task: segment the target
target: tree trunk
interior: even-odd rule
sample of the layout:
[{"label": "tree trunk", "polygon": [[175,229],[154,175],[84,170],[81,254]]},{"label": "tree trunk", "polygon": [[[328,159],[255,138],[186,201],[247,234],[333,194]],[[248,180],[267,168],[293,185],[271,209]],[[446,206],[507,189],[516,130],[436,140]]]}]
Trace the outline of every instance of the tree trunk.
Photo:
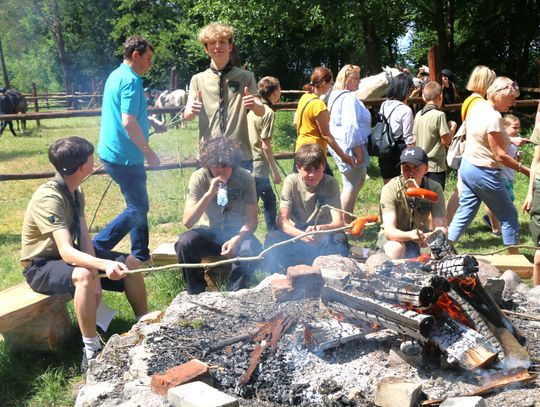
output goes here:
[{"label": "tree trunk", "polygon": [[65,49],[65,45],[62,32],[59,9],[57,0],[51,0],[51,10],[52,16],[50,23],[50,27],[55,38],[59,56],[60,63],[63,71],[66,94],[69,95],[70,91],[69,85],[71,82],[68,59],[67,54]]},{"label": "tree trunk", "polygon": [[379,49],[379,41],[377,37],[376,31],[368,15],[362,12],[361,22],[362,20],[363,35],[364,43],[366,51],[367,61],[367,70],[369,75],[373,75],[379,73],[382,65],[381,59],[381,55]]},{"label": "tree trunk", "polygon": [[0,61],[2,68],[3,75],[4,81],[4,86],[7,90],[11,88],[9,79],[6,66],[5,63],[4,56],[1,39],[0,40]]}]

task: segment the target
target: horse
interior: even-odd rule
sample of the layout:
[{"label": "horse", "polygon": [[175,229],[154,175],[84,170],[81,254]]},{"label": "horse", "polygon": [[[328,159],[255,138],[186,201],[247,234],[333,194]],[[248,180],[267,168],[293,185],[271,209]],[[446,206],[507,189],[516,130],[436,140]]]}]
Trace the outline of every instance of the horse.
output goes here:
[{"label": "horse", "polygon": [[386,66],[381,73],[361,79],[356,95],[360,100],[385,97],[386,92],[389,83],[393,78],[403,73],[399,69]]},{"label": "horse", "polygon": [[[178,107],[182,108],[186,106],[188,98],[187,92],[181,89],[178,89],[171,92],[167,91],[162,92],[157,98],[154,105],[155,108],[174,107]],[[185,128],[185,124],[183,120],[181,122],[182,128]]]},{"label": "horse", "polygon": [[[4,90],[6,89],[0,89],[0,114],[7,114],[26,113],[28,109],[27,103],[24,97],[21,93],[14,89]],[[3,133],[3,132],[8,125],[11,132],[14,136],[18,136],[17,135],[14,130],[12,120],[3,120],[0,127],[0,137]],[[22,126],[23,132],[26,128],[26,121],[22,120]]]}]

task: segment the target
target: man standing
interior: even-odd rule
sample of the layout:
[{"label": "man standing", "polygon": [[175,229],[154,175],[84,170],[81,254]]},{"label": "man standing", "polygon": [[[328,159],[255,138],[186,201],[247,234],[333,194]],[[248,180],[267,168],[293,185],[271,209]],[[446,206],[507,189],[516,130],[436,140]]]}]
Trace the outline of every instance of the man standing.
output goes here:
[{"label": "man standing", "polygon": [[[125,270],[140,268],[140,262],[132,256],[110,251],[102,251],[93,247],[84,216],[84,196],[79,187],[83,180],[93,172],[93,145],[81,137],[69,137],[55,142],[49,149],[49,159],[57,171],[56,176],[44,184],[34,193],[25,213],[22,230],[21,264],[24,268],[23,273],[28,284],[34,291],[48,295],[69,293],[74,299],[74,308],[81,332],[84,346],[81,371],[85,373],[89,360],[95,358],[101,349],[96,330],[96,311],[101,297],[102,289],[114,291],[124,291],[138,319],[147,313],[147,302],[145,284],[142,274],[125,274]],[[97,270],[106,271],[107,278],[100,279],[97,275]]]},{"label": "man standing", "polygon": [[[401,175],[397,176],[384,185],[381,191],[380,206],[382,225],[377,244],[378,248],[382,250],[392,259],[412,258],[420,255],[420,247],[426,245],[425,239],[430,235],[432,230],[441,230],[447,235],[447,221],[443,190],[439,183],[430,179],[425,176],[428,170],[428,155],[419,147],[408,147],[402,151],[400,158],[400,167]],[[437,197],[436,202],[406,196],[406,189],[419,187],[436,193]]]},{"label": "man standing", "polygon": [[231,53],[233,49],[233,27],[218,23],[211,23],[202,29],[199,35],[199,39],[211,61],[209,69],[193,76],[190,83],[188,103],[184,112],[184,119],[189,121],[199,116],[199,137],[201,142],[213,137],[224,136],[240,146],[241,152],[242,167],[252,171],[252,154],[248,131],[247,118],[248,111],[252,110],[257,116],[262,117],[265,112],[264,106],[257,95],[258,91],[256,82],[252,73],[233,65],[231,61]]},{"label": "man standing", "polygon": [[153,48],[142,36],[133,36],[128,38],[124,44],[124,59],[122,64],[110,74],[105,85],[102,108],[100,139],[98,146],[98,153],[106,171],[119,186],[126,201],[126,209],[120,214],[99,233],[94,237],[94,246],[103,250],[112,250],[129,232],[131,240],[131,254],[141,261],[145,262],[150,260],[147,215],[149,208],[144,165],[145,158],[149,166],[158,167],[161,161],[149,144],[149,126],[151,121],[156,132],[166,131],[166,127],[160,122],[148,117],[146,100],[143,89],[142,75],[148,71],[152,64]]}]

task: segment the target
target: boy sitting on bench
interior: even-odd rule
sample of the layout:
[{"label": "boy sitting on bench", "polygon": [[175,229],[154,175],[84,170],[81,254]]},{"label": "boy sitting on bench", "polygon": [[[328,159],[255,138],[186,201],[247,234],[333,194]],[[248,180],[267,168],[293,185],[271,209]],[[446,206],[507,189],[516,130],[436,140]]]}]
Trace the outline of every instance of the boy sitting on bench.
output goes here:
[{"label": "boy sitting on bench", "polygon": [[[71,137],[58,140],[50,147],[48,153],[50,161],[57,170],[55,177],[40,186],[32,196],[24,217],[21,240],[22,244],[21,264],[25,267],[23,273],[28,284],[34,291],[49,295],[70,293],[74,300],[74,308],[81,332],[84,345],[81,371],[85,372],[88,366],[88,360],[96,358],[100,350],[100,344],[96,329],[96,312],[103,290],[124,291],[138,319],[147,313],[147,303],[145,283],[142,274],[125,274],[124,270],[140,268],[140,263],[135,257],[115,252],[94,250],[84,216],[84,196],[79,187],[85,178],[93,172],[94,160],[93,155],[94,149],[91,143],[81,137]],[[102,279],[97,276],[98,270],[106,273],[108,277]]]},{"label": "boy sitting on bench", "polygon": [[[281,197],[280,207],[277,219],[277,229],[268,233],[265,242],[265,247],[298,236],[307,232],[328,230],[338,228],[344,225],[342,214],[335,210],[323,209],[319,215],[312,216],[314,212],[323,205],[329,205],[341,210],[339,185],[334,177],[324,174],[326,160],[324,152],[318,144],[305,144],[300,147],[296,154],[296,158],[298,173],[288,175],[284,182]],[[300,264],[311,265],[317,256],[336,254],[346,256],[350,253],[347,238],[344,232],[335,232],[326,234],[308,235],[291,243],[272,249],[266,256],[267,270],[272,271],[284,271],[290,266]]]}]

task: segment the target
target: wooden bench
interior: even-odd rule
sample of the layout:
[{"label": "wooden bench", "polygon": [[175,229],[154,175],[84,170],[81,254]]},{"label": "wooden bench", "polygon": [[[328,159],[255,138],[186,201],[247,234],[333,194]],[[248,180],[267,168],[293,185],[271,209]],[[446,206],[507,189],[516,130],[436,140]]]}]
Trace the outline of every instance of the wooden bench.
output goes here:
[{"label": "wooden bench", "polygon": [[[226,284],[231,271],[230,265],[222,265],[222,266],[205,269],[205,277],[208,287],[208,291],[221,291]],[[152,253],[152,262],[157,266],[168,265],[178,263],[178,258],[174,248],[174,243],[161,243]],[[209,256],[201,259],[201,263],[210,263],[226,259],[221,256]]]},{"label": "wooden bench", "polygon": [[65,305],[72,299],[69,295],[62,295],[50,296],[36,293],[25,282],[0,292],[0,332],[9,346],[17,348],[28,348],[40,350],[58,350],[69,335],[72,327],[71,319]]}]

